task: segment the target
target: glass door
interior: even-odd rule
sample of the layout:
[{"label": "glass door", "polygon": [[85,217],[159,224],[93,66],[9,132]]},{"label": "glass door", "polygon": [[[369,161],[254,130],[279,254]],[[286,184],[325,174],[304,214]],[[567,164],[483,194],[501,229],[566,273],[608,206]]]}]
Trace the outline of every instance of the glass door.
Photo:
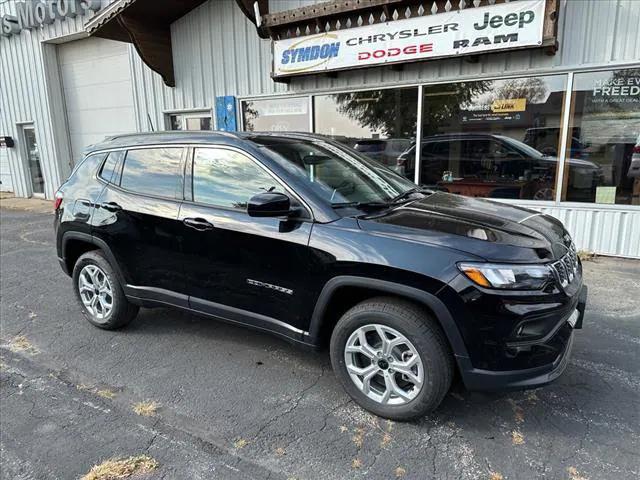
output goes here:
[{"label": "glass door", "polygon": [[44,196],[44,180],[42,172],[40,154],[36,139],[35,130],[33,125],[23,126],[23,132],[25,151],[27,158],[27,162],[30,174],[32,189],[32,193],[36,196]]}]

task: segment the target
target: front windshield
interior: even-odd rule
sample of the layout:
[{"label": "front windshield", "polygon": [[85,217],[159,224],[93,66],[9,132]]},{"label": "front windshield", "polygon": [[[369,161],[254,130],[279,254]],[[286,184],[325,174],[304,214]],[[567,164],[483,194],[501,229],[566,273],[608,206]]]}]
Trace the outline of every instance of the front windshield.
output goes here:
[{"label": "front windshield", "polygon": [[350,148],[319,139],[315,140],[264,136],[251,138],[253,142],[259,144],[264,152],[273,158],[295,175],[306,182],[317,193],[333,205],[356,203],[386,203],[417,186],[380,164],[365,158]]}]

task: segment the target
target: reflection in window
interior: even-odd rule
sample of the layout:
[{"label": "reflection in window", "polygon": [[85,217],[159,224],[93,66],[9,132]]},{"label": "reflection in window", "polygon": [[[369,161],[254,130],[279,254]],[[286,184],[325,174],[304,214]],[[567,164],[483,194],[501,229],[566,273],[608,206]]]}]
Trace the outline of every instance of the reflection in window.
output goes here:
[{"label": "reflection in window", "polygon": [[[559,136],[565,85],[565,75],[493,80],[424,86],[420,183],[435,189],[476,197],[553,200],[555,193],[555,180],[558,161]],[[412,177],[415,170],[415,145],[399,157],[397,168]],[[579,142],[575,142],[576,149],[580,148]]]},{"label": "reflection in window", "polygon": [[383,202],[391,200],[399,194],[416,186],[410,182],[375,162],[360,156],[355,152],[337,144],[319,141],[296,140],[273,137],[256,137],[253,141],[264,146],[263,151],[324,199],[334,205],[355,202]]},{"label": "reflection in window", "polygon": [[117,165],[124,151],[114,151],[109,153],[107,159],[100,170],[99,175],[102,179],[108,182],[111,182]]},{"label": "reflection in window", "polygon": [[573,150],[568,152],[565,170],[562,199],[569,201],[626,204],[640,205],[640,68],[614,71],[582,73],[574,75],[573,117],[571,121],[572,141],[575,136],[583,147],[583,153],[577,160]]},{"label": "reflection in window", "polygon": [[372,159],[395,169],[401,173],[408,173],[398,167],[398,158],[411,147],[415,140],[417,116],[417,87],[399,89],[385,89],[373,91],[353,92],[314,97],[315,132],[326,135],[362,153]]},{"label": "reflection in window", "polygon": [[212,116],[207,112],[198,113],[188,112],[190,113],[178,114],[173,114],[169,115],[169,129],[178,131],[183,130],[195,131],[204,130],[212,130]]},{"label": "reflection in window", "polygon": [[193,193],[195,202],[218,206],[246,210],[249,199],[256,194],[266,191],[284,191],[272,177],[252,160],[241,154],[230,150],[207,148],[205,149],[196,149],[193,168]]},{"label": "reflection in window", "polygon": [[293,98],[285,98],[242,101],[242,108],[244,131],[270,131],[275,132],[288,131],[309,132],[309,126],[308,97],[295,97]]},{"label": "reflection in window", "polygon": [[122,173],[121,187],[135,192],[169,198],[174,198],[180,186],[181,175],[180,166],[183,148],[154,148],[152,149],[141,149],[131,150],[127,152]]}]

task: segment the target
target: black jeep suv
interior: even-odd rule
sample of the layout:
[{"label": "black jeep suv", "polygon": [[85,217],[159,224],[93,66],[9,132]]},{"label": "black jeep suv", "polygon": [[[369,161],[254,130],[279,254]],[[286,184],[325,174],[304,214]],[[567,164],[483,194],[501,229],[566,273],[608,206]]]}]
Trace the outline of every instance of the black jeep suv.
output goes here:
[{"label": "black jeep suv", "polygon": [[417,417],[439,406],[457,372],[468,389],[487,390],[540,386],[558,377],[567,365],[575,329],[581,328],[586,298],[581,265],[570,237],[559,221],[536,211],[419,188],[385,167],[340,144],[309,134],[170,132],[112,137],[92,147],[57,193],[55,223],[59,261],[64,271],[73,277],[73,287],[87,320],[103,329],[122,327],[135,317],[139,307],[171,306],[266,331],[303,345],[319,347],[329,342],[332,365],[344,387],[359,405],[383,417],[402,420]]}]

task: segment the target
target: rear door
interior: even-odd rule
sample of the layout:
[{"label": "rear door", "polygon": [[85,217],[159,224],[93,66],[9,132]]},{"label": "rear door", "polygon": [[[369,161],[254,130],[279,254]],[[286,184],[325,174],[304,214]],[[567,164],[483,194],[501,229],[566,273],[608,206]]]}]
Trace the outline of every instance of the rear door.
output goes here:
[{"label": "rear door", "polygon": [[[121,168],[110,179],[100,198],[93,220],[93,235],[106,242],[124,274],[131,294],[149,298],[184,290],[180,252],[179,236],[183,226],[178,220],[183,188],[184,155],[185,149],[177,146],[134,148],[120,154],[124,156]],[[186,306],[187,302],[186,296],[176,295],[176,302]]]},{"label": "rear door", "polygon": [[229,314],[238,313],[241,321],[246,319],[243,313],[252,312],[254,323],[272,329],[304,329],[308,324],[308,318],[303,318],[302,313],[309,310],[302,307],[310,301],[305,286],[309,279],[310,254],[308,245],[312,224],[310,214],[305,213],[307,219],[289,220],[278,218],[251,218],[247,213],[247,203],[253,195],[266,191],[289,193],[295,205],[296,200],[281,183],[254,159],[239,151],[223,147],[195,147],[193,151],[193,161],[187,167],[187,191],[180,215],[185,261],[184,266],[192,308],[230,318]]}]

